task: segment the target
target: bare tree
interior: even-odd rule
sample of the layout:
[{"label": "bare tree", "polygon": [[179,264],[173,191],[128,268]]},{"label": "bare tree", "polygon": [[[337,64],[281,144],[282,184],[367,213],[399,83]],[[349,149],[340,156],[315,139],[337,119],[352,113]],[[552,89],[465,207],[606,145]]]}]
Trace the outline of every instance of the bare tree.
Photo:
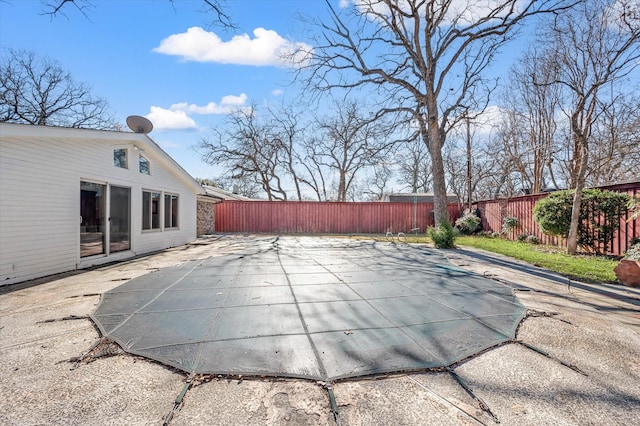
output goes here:
[{"label": "bare tree", "polygon": [[543,85],[535,84],[536,80],[554,81],[557,70],[541,58],[541,54],[535,48],[531,48],[511,69],[510,81],[505,94],[506,105],[508,106],[508,117],[505,123],[512,137],[505,147],[505,151],[510,153],[530,193],[535,194],[542,192],[546,182],[550,179],[555,182],[552,165],[556,132],[556,115],[559,111],[560,101],[560,91],[557,85]]},{"label": "bare tree", "polygon": [[517,164],[517,155],[514,146],[514,128],[509,121],[514,117],[508,112],[503,115],[503,119],[496,127],[496,131],[487,138],[486,142],[479,144],[474,151],[474,192],[476,199],[495,199],[501,197],[510,197],[516,195],[523,186],[522,175]]},{"label": "bare tree", "polygon": [[67,127],[105,129],[118,127],[111,114],[107,100],[91,95],[91,87],[85,84],[76,82],[56,61],[46,58],[37,57],[34,52],[9,50],[9,54],[0,62],[0,121],[6,122]]},{"label": "bare tree", "polygon": [[480,122],[470,120],[468,129],[466,124],[456,131],[448,141],[444,155],[446,175],[449,191],[455,194],[460,205],[466,204],[468,210],[473,202],[482,199],[496,198],[502,195],[513,196],[513,170],[511,158],[504,153],[503,147],[498,145],[492,138],[493,132],[485,134],[479,131]]},{"label": "bare tree", "polygon": [[599,118],[599,101],[603,95],[603,89],[610,83],[630,74],[640,64],[640,7],[636,2],[597,0],[584,0],[573,10],[557,15],[545,33],[545,41],[550,48],[546,56],[556,70],[555,79],[541,84],[557,84],[567,91],[571,98],[571,103],[565,107],[570,122],[575,170],[571,184],[575,192],[573,203],[570,228],[567,240],[567,250],[569,254],[575,254],[577,247],[577,235],[580,213],[582,191],[585,185],[589,160],[590,142],[594,124]]},{"label": "bare tree", "polygon": [[[360,112],[358,105],[352,102],[336,103],[335,113],[318,121],[318,126],[321,136],[314,141],[310,157],[315,165],[315,169],[321,173],[334,172],[337,176],[337,201],[342,202],[347,201],[347,194],[356,176],[362,169],[382,161],[394,146],[396,142],[391,136],[393,128],[379,121],[373,121]],[[323,176],[322,181],[327,182],[327,178]]]},{"label": "bare tree", "polygon": [[601,101],[598,109],[600,110],[599,119],[594,125],[592,132],[592,144],[589,150],[590,158],[586,184],[590,186],[600,186],[637,179],[640,174],[640,98],[627,94],[615,94],[611,93],[606,101]]},{"label": "bare tree", "polygon": [[394,173],[394,171],[391,163],[386,161],[381,161],[371,167],[371,174],[367,180],[366,187],[362,191],[369,201],[381,201],[387,192],[388,184]]},{"label": "bare tree", "polygon": [[229,168],[230,176],[235,179],[243,179],[258,182],[267,195],[268,200],[287,200],[287,194],[284,187],[283,177],[286,172],[281,169],[279,159],[281,146],[277,136],[274,136],[269,125],[262,122],[257,118],[255,106],[248,109],[241,109],[229,115],[227,124],[223,130],[214,130],[213,136],[201,139],[198,146],[198,151],[201,155],[203,160],[209,164],[222,164]]},{"label": "bare tree", "polygon": [[398,183],[408,185],[412,193],[425,192],[429,192],[431,188],[431,170],[428,151],[426,147],[422,141],[416,138],[401,147],[395,158],[398,164],[400,177]]},{"label": "bare tree", "polygon": [[534,1],[500,0],[477,4],[473,1],[433,0],[356,0],[344,15],[339,13],[327,2],[332,15],[330,22],[320,23],[321,35],[300,69],[310,71],[307,75],[309,86],[320,92],[337,89],[352,90],[365,87],[382,98],[378,116],[389,112],[409,115],[417,124],[422,140],[428,148],[432,164],[436,223],[447,220],[447,207],[445,173],[442,152],[448,133],[458,122],[464,110],[482,111],[486,105],[486,95],[494,87],[493,83],[483,78],[483,72],[492,61],[499,47],[508,42],[525,18],[545,12],[555,11],[568,6],[567,0],[538,0]]},{"label": "bare tree", "polygon": [[252,177],[242,176],[244,177],[232,177],[228,175],[217,176],[214,180],[215,185],[210,185],[213,186],[218,187],[224,190],[250,198],[259,199],[261,194],[261,185]]},{"label": "bare tree", "polygon": [[326,201],[330,199],[328,183],[325,179],[325,167],[320,163],[320,159],[315,155],[316,149],[316,143],[319,138],[313,137],[303,140],[304,161],[301,162],[302,171],[299,175],[300,182],[305,184],[308,188],[312,190],[317,201]]},{"label": "bare tree", "polygon": [[[41,0],[42,8],[44,14],[54,17],[59,16],[67,16],[67,11],[71,9],[76,11],[88,18],[91,10],[95,8],[95,1],[91,0]],[[202,0],[202,10],[206,13],[210,13],[213,17],[210,25],[217,26],[229,29],[237,28],[227,11],[224,4],[226,0]],[[174,5],[175,0],[167,0],[170,4]]]},{"label": "bare tree", "polygon": [[255,105],[248,109],[241,109],[230,114],[224,127],[220,130],[216,129],[213,136],[200,142],[199,151],[205,161],[211,164],[224,163],[229,169],[234,178],[254,179],[265,191],[268,199],[289,200],[286,186],[293,185],[297,201],[303,199],[303,185],[313,186],[305,173],[303,156],[304,134],[308,123],[301,121],[302,113],[292,105],[284,105],[277,106],[270,105],[259,111]]},{"label": "bare tree", "polygon": [[445,168],[449,190],[455,194],[459,205],[461,206],[465,204],[465,200],[468,198],[467,189],[466,160],[463,155],[458,155],[453,151],[447,150],[444,155]]},{"label": "bare tree", "polygon": [[287,106],[283,105],[279,108],[269,106],[267,110],[270,130],[274,142],[277,148],[278,161],[281,167],[285,168],[287,175],[292,179],[298,201],[303,199],[301,184],[306,182],[302,175],[300,175],[302,160],[300,156],[305,127],[301,120],[301,112],[295,110],[293,106]]}]

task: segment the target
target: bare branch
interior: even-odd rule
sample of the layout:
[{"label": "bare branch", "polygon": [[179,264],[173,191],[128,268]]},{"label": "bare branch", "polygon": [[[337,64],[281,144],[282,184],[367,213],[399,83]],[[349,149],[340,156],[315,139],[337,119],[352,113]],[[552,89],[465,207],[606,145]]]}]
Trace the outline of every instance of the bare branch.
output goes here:
[{"label": "bare branch", "polygon": [[117,128],[107,101],[91,94],[90,86],[74,81],[70,74],[62,69],[58,63],[48,58],[37,58],[33,52],[9,50],[9,55],[5,57],[0,65],[0,121],[52,126],[108,129]]},{"label": "bare branch", "polygon": [[[59,16],[63,16],[67,17],[67,11],[69,8],[74,9],[81,13],[85,18],[89,19],[89,10],[95,8],[95,2],[91,0],[41,0],[42,4],[43,14],[49,15],[53,18]],[[211,14],[212,18],[209,25],[219,27],[226,29],[234,30],[238,27],[234,22],[231,17],[226,11],[225,0],[202,0],[202,10],[204,13]],[[176,0],[166,0],[175,8]]]},{"label": "bare branch", "polygon": [[315,93],[364,89],[381,98],[381,109],[401,111],[412,116],[431,157],[437,222],[446,218],[446,186],[442,151],[448,134],[458,123],[463,111],[477,109],[479,113],[488,104],[488,96],[495,87],[495,81],[483,77],[484,72],[493,60],[499,48],[511,40],[524,21],[536,15],[566,10],[578,1],[562,0],[501,0],[476,6],[474,2],[462,3],[449,0],[409,0],[401,2],[390,0],[359,0],[348,9],[339,12],[327,2],[331,17],[330,22],[316,23],[322,34],[314,42],[313,55],[300,65],[299,75]]},{"label": "bare branch", "polygon": [[580,213],[582,188],[584,188],[589,165],[590,145],[593,128],[600,115],[598,108],[604,86],[628,75],[640,65],[640,25],[628,25],[636,19],[630,15],[627,7],[619,8],[610,2],[603,0],[585,0],[570,13],[565,13],[556,17],[544,34],[550,48],[547,53],[552,66],[556,71],[554,80],[549,82],[557,84],[567,90],[571,101],[565,108],[570,119],[571,135],[573,142],[573,164],[575,168],[572,178],[571,187],[575,189],[570,229],[567,241],[568,252],[573,255],[577,249],[577,233]]}]

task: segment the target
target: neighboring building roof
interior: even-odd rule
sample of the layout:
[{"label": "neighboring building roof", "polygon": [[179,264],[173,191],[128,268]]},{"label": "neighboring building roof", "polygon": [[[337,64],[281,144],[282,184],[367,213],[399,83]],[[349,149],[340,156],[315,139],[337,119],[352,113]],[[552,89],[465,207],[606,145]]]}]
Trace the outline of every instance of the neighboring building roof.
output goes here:
[{"label": "neighboring building roof", "polygon": [[[404,202],[411,203],[415,202],[420,203],[430,203],[434,201],[434,193],[391,193],[389,194],[385,194],[381,201],[386,202]],[[453,194],[447,194],[447,202],[457,202],[458,200],[457,196]]]},{"label": "neighboring building roof", "polygon": [[69,139],[85,139],[104,140],[110,142],[128,143],[152,156],[154,160],[158,160],[175,173],[187,186],[191,187],[196,194],[205,194],[204,188],[155,142],[146,134],[118,131],[43,126],[11,123],[0,123],[0,135],[41,141],[46,144],[48,138]]},{"label": "neighboring building roof", "polygon": [[239,194],[235,194],[217,187],[206,185],[202,185],[202,186],[206,192],[206,195],[224,200],[252,201],[256,201],[254,199],[243,196]]}]

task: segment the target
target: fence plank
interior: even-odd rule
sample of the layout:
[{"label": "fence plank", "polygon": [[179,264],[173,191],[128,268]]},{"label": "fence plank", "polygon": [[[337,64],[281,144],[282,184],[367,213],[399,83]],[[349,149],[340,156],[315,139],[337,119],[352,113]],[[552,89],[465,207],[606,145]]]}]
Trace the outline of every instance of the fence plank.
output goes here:
[{"label": "fence plank", "polygon": [[[216,205],[215,226],[216,232],[290,233],[331,234],[383,234],[387,232],[408,232],[413,228],[419,228],[418,232],[423,234],[429,226],[434,226],[433,215],[433,203],[390,203],[384,202],[362,203],[312,202],[225,201]],[[549,236],[542,233],[533,218],[533,208],[540,199],[544,198],[549,194],[538,194],[502,199],[477,202],[476,205],[481,214],[483,229],[492,232],[500,232],[504,218],[510,216],[519,217],[520,226],[508,237],[515,240],[519,234],[536,235],[543,244],[562,246],[567,245],[564,238]],[[640,218],[630,222],[628,213],[621,221],[618,231],[608,247],[600,247],[603,252],[613,255],[623,255],[630,246],[631,241],[640,237]],[[640,196],[640,182],[608,186],[599,188],[615,191],[623,192],[636,197]],[[458,204],[448,204],[449,216],[454,220],[459,217],[462,211]]]},{"label": "fence plank", "polygon": [[[391,203],[385,202],[363,203],[309,202],[230,201],[216,205],[216,217],[215,226],[216,232],[294,233],[331,234],[368,234],[392,232],[408,232],[416,227],[420,233],[424,233],[428,226],[433,226],[433,203]],[[455,219],[459,216],[460,210],[457,204],[448,205],[449,216]]]},{"label": "fence plank", "polygon": [[[519,218],[520,226],[510,235],[506,236],[511,239],[516,239],[518,234],[536,235],[543,244],[558,246],[566,246],[566,239],[559,237],[554,237],[543,234],[533,218],[533,208],[538,200],[545,198],[549,194],[536,194],[502,199],[476,202],[476,206],[480,211],[483,229],[492,232],[501,232],[504,217],[514,216]],[[601,251],[606,254],[618,256],[623,255],[631,245],[631,241],[640,237],[640,219],[629,220],[630,216],[628,212],[621,220],[618,230],[615,234],[612,242],[606,247],[600,247]],[[634,182],[624,184],[599,187],[599,189],[626,193],[634,198],[640,196],[640,182]]]}]

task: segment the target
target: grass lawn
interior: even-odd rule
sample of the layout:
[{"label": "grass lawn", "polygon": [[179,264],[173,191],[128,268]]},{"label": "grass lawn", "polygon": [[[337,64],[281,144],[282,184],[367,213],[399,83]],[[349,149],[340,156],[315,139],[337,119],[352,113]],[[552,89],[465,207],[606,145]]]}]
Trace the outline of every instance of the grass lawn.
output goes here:
[{"label": "grass lawn", "polygon": [[601,282],[616,283],[616,277],[613,270],[619,261],[610,257],[589,255],[585,254],[572,256],[565,253],[563,248],[530,244],[522,242],[512,241],[495,238],[461,236],[456,239],[457,246],[469,246],[501,254],[521,260],[534,265],[542,267],[574,279],[590,282]]},{"label": "grass lawn", "polygon": [[[604,256],[597,256],[584,254],[572,256],[568,255],[563,248],[532,244],[495,238],[468,236],[458,236],[455,242],[458,247],[467,246],[505,255],[550,270],[579,281],[592,282],[617,283],[616,277],[613,271],[619,260]],[[407,235],[407,243],[432,243],[427,236],[411,236]],[[385,241],[384,237],[376,238],[376,240]]]}]

